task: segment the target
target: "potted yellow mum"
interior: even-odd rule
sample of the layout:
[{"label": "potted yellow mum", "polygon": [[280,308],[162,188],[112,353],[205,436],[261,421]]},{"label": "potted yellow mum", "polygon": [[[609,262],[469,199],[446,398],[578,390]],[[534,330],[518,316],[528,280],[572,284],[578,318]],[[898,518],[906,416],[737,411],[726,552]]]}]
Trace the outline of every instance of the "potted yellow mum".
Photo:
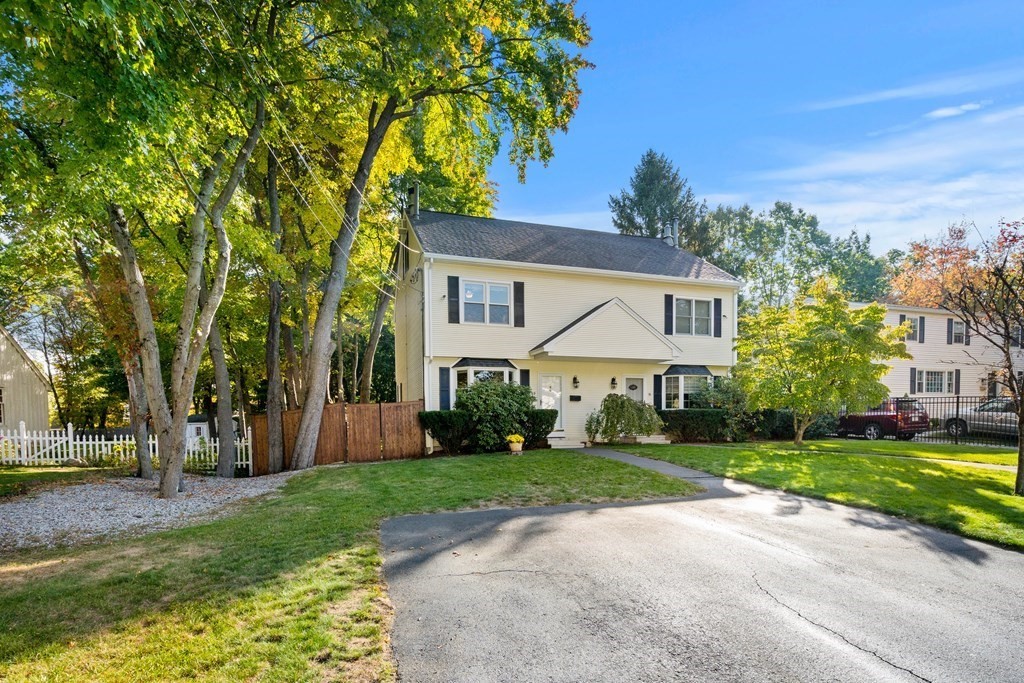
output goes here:
[{"label": "potted yellow mum", "polygon": [[524,440],[524,436],[517,434],[513,434],[506,437],[506,441],[509,445],[510,451],[513,453],[517,453],[522,451]]}]

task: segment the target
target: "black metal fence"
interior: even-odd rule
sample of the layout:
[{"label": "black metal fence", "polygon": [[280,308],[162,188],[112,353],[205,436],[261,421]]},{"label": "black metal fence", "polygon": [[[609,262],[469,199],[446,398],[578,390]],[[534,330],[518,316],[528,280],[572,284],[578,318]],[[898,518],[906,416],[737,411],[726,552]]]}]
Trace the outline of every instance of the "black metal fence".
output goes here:
[{"label": "black metal fence", "polygon": [[861,413],[839,415],[837,435],[842,436],[859,436],[871,439],[891,438],[917,442],[1004,446],[1016,446],[1018,438],[1018,413],[1014,401],[1008,397],[958,396],[928,397],[924,395],[889,399],[880,406]]}]

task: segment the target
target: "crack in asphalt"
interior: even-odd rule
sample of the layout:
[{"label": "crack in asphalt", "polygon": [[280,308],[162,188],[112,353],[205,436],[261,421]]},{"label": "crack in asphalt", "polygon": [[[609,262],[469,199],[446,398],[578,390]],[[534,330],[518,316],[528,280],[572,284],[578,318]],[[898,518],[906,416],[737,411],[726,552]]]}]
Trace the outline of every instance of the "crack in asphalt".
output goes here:
[{"label": "crack in asphalt", "polygon": [[920,680],[929,683],[933,682],[910,669],[899,665],[885,658],[876,651],[867,649],[853,642],[841,633],[823,624],[816,622],[804,615],[798,610],[782,601],[762,585],[755,574],[752,574],[752,579],[758,588],[780,606],[790,611],[808,623],[832,634],[856,649],[872,656],[893,668],[903,671]]},{"label": "crack in asphalt", "polygon": [[501,570],[480,571],[452,574],[446,574],[440,575],[442,578],[447,577],[458,577],[480,575],[486,575],[504,573],[521,573],[544,574],[550,574],[552,573],[542,570],[516,569],[499,569]]}]

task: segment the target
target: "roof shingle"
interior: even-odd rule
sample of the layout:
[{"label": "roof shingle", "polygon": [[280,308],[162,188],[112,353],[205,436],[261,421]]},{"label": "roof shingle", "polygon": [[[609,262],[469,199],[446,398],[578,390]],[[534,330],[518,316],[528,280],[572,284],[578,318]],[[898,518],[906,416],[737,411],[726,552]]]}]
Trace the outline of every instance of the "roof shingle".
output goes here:
[{"label": "roof shingle", "polygon": [[675,248],[659,239],[621,235],[614,233],[426,211],[420,211],[418,216],[410,216],[411,222],[425,252],[432,254],[546,265],[585,268],[724,282],[738,282],[737,278],[689,252]]}]

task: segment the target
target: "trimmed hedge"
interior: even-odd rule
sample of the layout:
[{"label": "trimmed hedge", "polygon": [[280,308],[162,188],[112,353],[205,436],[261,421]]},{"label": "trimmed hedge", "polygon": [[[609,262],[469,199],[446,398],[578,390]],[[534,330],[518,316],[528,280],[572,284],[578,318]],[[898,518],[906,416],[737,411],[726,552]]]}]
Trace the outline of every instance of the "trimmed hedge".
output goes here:
[{"label": "trimmed hedge", "polygon": [[[758,438],[774,440],[792,440],[795,436],[792,410],[764,410],[755,413],[755,422],[754,433]],[[804,439],[819,439],[834,434],[838,426],[838,421],[836,417],[826,415],[819,418],[806,429]]]},{"label": "trimmed hedge", "polygon": [[545,441],[547,436],[553,431],[558,417],[558,411],[554,409],[531,409],[528,413],[523,435],[525,440],[525,445],[527,448],[538,447]]},{"label": "trimmed hedge", "polygon": [[726,441],[729,434],[728,415],[725,409],[700,409],[692,408],[684,410],[665,410],[659,411],[659,415],[665,424],[664,433],[674,442],[719,442]]},{"label": "trimmed hedge", "polygon": [[472,417],[469,412],[461,410],[449,410],[445,411],[424,411],[419,413],[420,421],[424,428],[441,446],[449,455],[455,455],[461,452],[463,447],[470,439],[474,432],[474,427]]},{"label": "trimmed hedge", "polygon": [[[471,451],[482,449],[476,439],[477,429],[472,415],[467,410],[456,410],[442,411],[424,411],[419,413],[419,419],[424,428],[440,445],[448,455],[456,455],[465,451],[469,446]],[[554,428],[558,414],[558,410],[544,409],[531,409],[527,411],[525,425],[522,432],[525,448],[539,448],[548,435]]]}]

